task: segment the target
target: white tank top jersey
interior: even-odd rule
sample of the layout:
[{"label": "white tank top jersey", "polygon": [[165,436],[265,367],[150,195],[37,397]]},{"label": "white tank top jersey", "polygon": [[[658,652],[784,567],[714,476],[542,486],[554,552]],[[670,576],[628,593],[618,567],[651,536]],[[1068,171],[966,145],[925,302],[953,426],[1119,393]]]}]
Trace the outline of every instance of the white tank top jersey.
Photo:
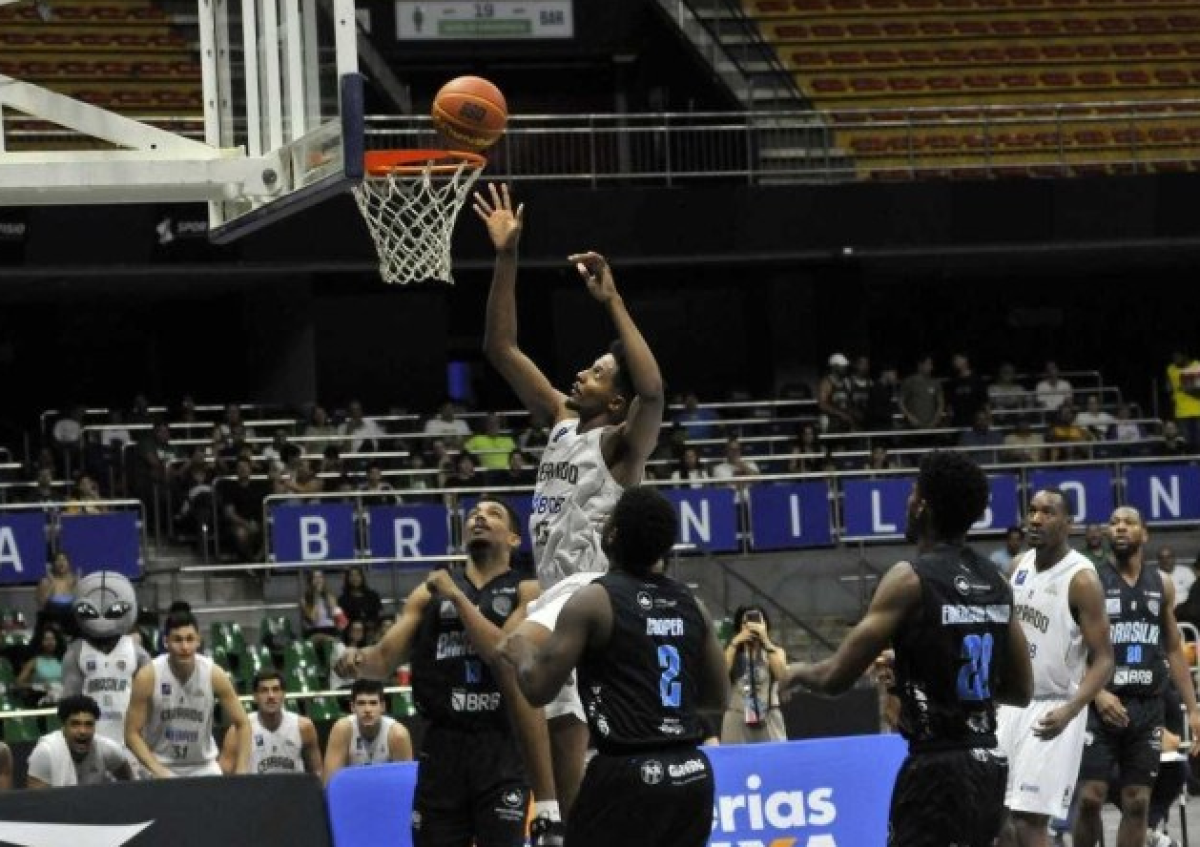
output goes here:
[{"label": "white tank top jersey", "polygon": [[543,589],[551,587],[567,576],[582,572],[607,573],[608,563],[600,544],[602,528],[623,490],[613,478],[605,462],[600,445],[603,427],[592,429],[582,435],[578,433],[578,419],[565,419],[554,426],[539,463],[529,526],[539,582]]},{"label": "white tank top jersey", "polygon": [[270,773],[303,773],[305,769],[303,754],[303,744],[300,731],[299,718],[296,713],[284,710],[279,727],[273,731],[263,727],[258,711],[249,716],[252,735],[251,758],[251,769],[253,773],[261,774]]},{"label": "white tank top jersey", "polygon": [[124,724],[132,689],[132,681],[137,669],[137,649],[130,636],[122,636],[111,652],[107,653],[92,646],[86,640],[82,641],[79,657],[79,669],[83,679],[82,693],[94,699],[100,707],[101,715],[96,726],[97,733],[125,747]]},{"label": "white tank top jersey", "polygon": [[1069,599],[1070,582],[1078,572],[1085,569],[1094,571],[1093,565],[1086,557],[1073,550],[1051,568],[1039,572],[1035,565],[1035,551],[1030,550],[1019,558],[1011,580],[1014,596],[1014,614],[1021,624],[1030,649],[1034,683],[1034,699],[1067,699],[1074,695],[1085,672],[1087,653],[1080,627],[1071,614]]},{"label": "white tank top jersey", "polygon": [[195,668],[186,683],[180,682],[170,669],[167,654],[152,660],[155,678],[150,713],[145,734],[146,740],[158,759],[165,767],[201,765],[216,762],[218,752],[213,733],[215,698],[212,686],[213,661],[204,655],[195,655]]},{"label": "white tank top jersey", "polygon": [[391,727],[395,723],[394,719],[386,715],[381,717],[381,724],[379,732],[373,740],[369,740],[363,736],[360,730],[357,715],[350,715],[351,734],[348,761],[351,766],[359,766],[386,763],[390,760],[388,741]]}]

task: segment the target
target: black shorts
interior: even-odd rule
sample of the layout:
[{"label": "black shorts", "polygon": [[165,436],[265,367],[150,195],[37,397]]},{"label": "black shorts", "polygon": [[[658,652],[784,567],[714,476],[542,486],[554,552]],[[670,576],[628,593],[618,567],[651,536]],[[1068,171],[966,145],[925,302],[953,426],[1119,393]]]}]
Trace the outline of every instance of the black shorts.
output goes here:
[{"label": "black shorts", "polygon": [[588,766],[578,796],[569,814],[565,841],[566,847],[658,847],[705,847],[711,832],[715,786],[712,768],[706,755],[698,748],[683,747],[628,755],[595,755]]},{"label": "black shorts", "polygon": [[1008,760],[996,750],[971,748],[912,754],[906,758],[896,779],[890,807],[888,841],[889,847],[946,847],[949,843],[966,847],[991,847],[1001,828],[1008,771]]},{"label": "black shorts", "polygon": [[1087,729],[1080,773],[1081,780],[1103,782],[1120,786],[1153,786],[1159,773],[1164,713],[1162,697],[1131,698],[1121,700],[1129,716],[1129,722],[1124,728],[1118,728],[1104,722],[1093,705],[1089,707]]},{"label": "black shorts", "polygon": [[414,847],[468,847],[473,843],[479,847],[521,847],[524,843],[524,834],[530,794],[520,753],[512,734],[506,730],[472,732],[431,725],[425,734],[418,762],[418,774],[413,803],[412,832]]}]

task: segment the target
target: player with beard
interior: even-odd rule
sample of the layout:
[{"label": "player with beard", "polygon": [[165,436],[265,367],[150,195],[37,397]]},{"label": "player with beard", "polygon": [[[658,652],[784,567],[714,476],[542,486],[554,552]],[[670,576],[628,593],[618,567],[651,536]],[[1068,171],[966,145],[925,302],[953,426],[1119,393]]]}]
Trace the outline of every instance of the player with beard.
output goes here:
[{"label": "player with beard", "polygon": [[417,847],[457,847],[474,842],[479,847],[522,847],[529,795],[528,782],[508,716],[529,726],[542,722],[540,716],[516,691],[505,688],[481,655],[521,621],[525,605],[538,594],[538,585],[511,568],[511,556],[521,542],[516,514],[503,501],[485,497],[472,507],[463,523],[469,561],[463,570],[437,570],[410,594],[398,619],[376,646],[349,649],[337,662],[338,674],[383,678],[407,657],[411,660],[413,692],[418,710],[429,721],[420,756],[412,819],[413,844]]},{"label": "player with beard", "polygon": [[[647,461],[656,446],[665,404],[663,381],[656,360],[618,292],[608,261],[594,252],[569,256],[594,299],[606,310],[617,332],[617,343],[578,374],[568,396],[557,390],[518,345],[516,302],[517,252],[523,225],[523,207],[513,208],[507,186],[489,185],[489,196],[476,192],[474,210],[486,225],[496,256],[485,321],[484,353],[533,415],[554,421],[538,470],[530,527],[539,582],[544,593],[521,626],[522,634],[540,644],[554,631],[558,614],[573,593],[608,570],[601,542],[602,530],[622,491],[641,482]],[[568,812],[581,778],[589,735],[573,676],[545,711],[554,756],[550,757],[545,730],[530,736],[517,726],[533,776],[536,807],[532,841],[535,847],[561,844],[560,815]],[[539,772],[553,762],[553,785],[540,785]],[[497,666],[496,673],[511,672]]]},{"label": "player with beard", "polygon": [[[1072,835],[1072,845],[1088,847],[1098,844],[1101,836],[1101,811],[1115,776],[1119,784],[1122,815],[1117,834],[1117,847],[1141,847],[1145,844],[1150,796],[1159,769],[1164,721],[1163,691],[1168,670],[1186,708],[1192,736],[1200,739],[1200,713],[1174,613],[1175,587],[1153,565],[1144,566],[1143,549],[1150,536],[1137,509],[1123,505],[1112,512],[1107,529],[1114,560],[1096,565],[1104,590],[1116,662],[1112,681],[1096,695],[1088,710],[1087,730],[1092,740],[1084,747],[1078,813]],[[1192,756],[1200,752],[1200,745],[1193,745]]]},{"label": "player with beard", "polygon": [[1004,847],[1049,847],[1049,819],[1066,817],[1078,775],[1087,721],[1085,709],[1113,675],[1113,654],[1103,590],[1093,564],[1067,544],[1072,521],[1070,504],[1062,490],[1048,487],[1035,493],[1028,507],[1026,532],[1030,550],[1015,560],[1011,580],[1017,617],[1024,630],[1034,671],[1034,701],[1024,709],[1003,707],[998,714],[1000,747],[1009,758],[1010,770],[1005,802],[1010,814],[998,842]]},{"label": "player with beard", "polygon": [[989,487],[983,471],[965,454],[935,451],[925,455],[908,501],[906,536],[919,547],[915,560],[898,562],[882,579],[864,619],[847,635],[832,658],[816,663],[792,663],[788,669],[788,686],[833,695],[844,693],[888,647],[893,648],[892,689],[900,702],[898,729],[909,742],[909,754],[897,776],[889,817],[889,845],[991,847],[1002,823],[1007,761],[997,749],[995,704],[1027,705],[1032,691],[1032,671],[1025,638],[1013,612],[1012,590],[992,563],[965,544],[966,534],[988,505]]}]

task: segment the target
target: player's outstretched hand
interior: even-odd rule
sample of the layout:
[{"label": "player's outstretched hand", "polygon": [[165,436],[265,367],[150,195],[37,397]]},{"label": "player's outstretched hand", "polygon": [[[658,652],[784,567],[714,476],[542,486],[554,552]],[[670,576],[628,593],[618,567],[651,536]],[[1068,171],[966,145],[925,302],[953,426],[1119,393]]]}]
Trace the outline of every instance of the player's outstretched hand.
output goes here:
[{"label": "player's outstretched hand", "polygon": [[1064,705],[1051,710],[1044,715],[1033,728],[1033,734],[1038,738],[1044,741],[1049,741],[1061,734],[1078,713],[1068,705]]},{"label": "player's outstretched hand", "polygon": [[350,647],[335,662],[333,668],[337,675],[344,678],[357,678],[360,665],[363,663],[362,652],[359,648]]},{"label": "player's outstretched hand", "polygon": [[487,183],[488,197],[478,190],[474,194],[473,209],[485,224],[494,247],[499,252],[516,250],[523,226],[523,204],[518,205],[514,210],[507,184],[501,184],[498,188],[495,183]]},{"label": "player's outstretched hand", "polygon": [[598,302],[605,304],[612,300],[617,294],[615,283],[609,264],[603,256],[595,252],[589,252],[570,255],[567,260],[575,265],[580,275],[585,282],[589,291]]}]

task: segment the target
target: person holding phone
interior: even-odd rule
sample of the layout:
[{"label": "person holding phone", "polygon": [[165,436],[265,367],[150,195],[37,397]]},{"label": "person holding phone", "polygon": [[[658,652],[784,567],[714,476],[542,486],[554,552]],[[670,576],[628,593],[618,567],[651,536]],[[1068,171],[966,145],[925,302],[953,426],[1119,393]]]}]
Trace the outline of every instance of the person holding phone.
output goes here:
[{"label": "person holding phone", "polygon": [[784,649],[774,644],[770,636],[770,620],[761,608],[754,606],[742,606],[735,611],[732,636],[725,650],[726,665],[731,683],[730,696],[722,722],[721,742],[727,744],[784,741],[787,737],[779,699],[779,684],[786,676],[787,661]]}]

